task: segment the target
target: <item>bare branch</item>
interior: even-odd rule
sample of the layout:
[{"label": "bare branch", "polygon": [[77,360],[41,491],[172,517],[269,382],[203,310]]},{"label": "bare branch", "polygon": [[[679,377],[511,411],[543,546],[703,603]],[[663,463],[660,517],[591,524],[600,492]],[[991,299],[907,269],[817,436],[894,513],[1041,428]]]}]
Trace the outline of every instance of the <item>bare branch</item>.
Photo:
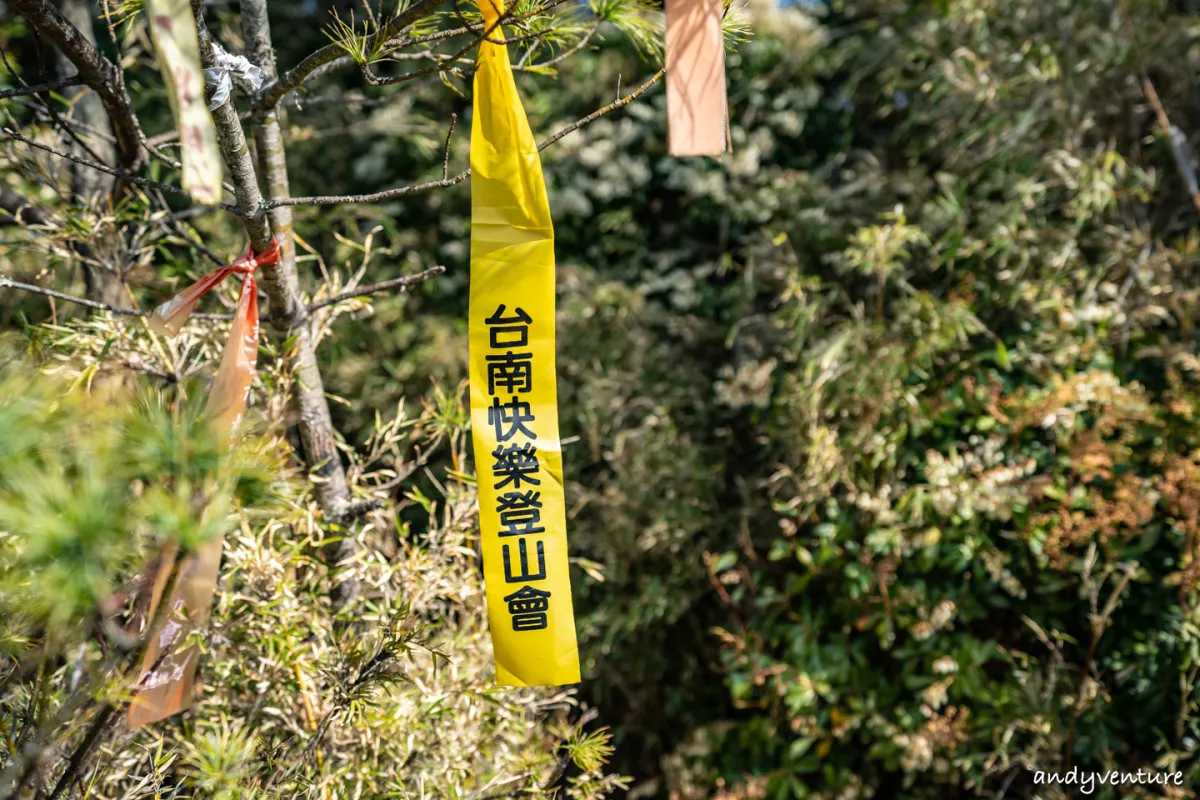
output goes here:
[{"label": "bare branch", "polygon": [[0,288],[12,288],[73,303],[93,309],[106,311],[121,316],[146,317],[149,312],[133,309],[119,307],[67,294],[46,288],[13,280],[5,276],[0,276]]},{"label": "bare branch", "polygon": [[[266,208],[300,205],[333,205],[381,202],[431,190],[451,187],[465,181],[470,175],[470,168],[452,177],[361,195],[338,195],[295,197],[269,201]],[[542,151],[562,138],[600,118],[629,104],[640,97],[661,80],[666,72],[665,68],[659,70],[655,75],[629,94],[565,127],[539,144],[538,151]]]},{"label": "bare branch", "polygon": [[365,195],[336,195],[283,198],[267,202],[267,208],[275,208],[283,206],[308,205],[331,205],[381,202],[434,189],[451,187],[468,179],[470,173],[469,169],[451,178],[397,188]]},{"label": "bare branch", "polygon": [[450,153],[450,146],[452,137],[454,133],[457,119],[457,114],[451,113],[451,120],[444,147],[443,172],[443,180],[447,180],[449,167]]},{"label": "bare branch", "polygon": [[[12,138],[30,146],[87,167],[106,173],[138,185],[146,186],[186,197],[191,197],[186,191],[179,187],[139,177],[123,170],[118,170],[99,163],[87,160],[30,139],[8,128],[4,128],[3,133]],[[242,216],[242,210],[237,206],[221,203],[217,207]]]},{"label": "bare branch", "polygon": [[[118,316],[137,317],[147,317],[152,312],[117,306],[68,294],[47,288],[14,280],[6,276],[0,275],[0,289],[7,288],[15,289],[72,303],[99,311],[106,311]],[[194,313],[190,318],[216,321],[223,320],[231,320],[234,315],[227,313]]]},{"label": "bare branch", "polygon": [[[413,286],[445,271],[443,266],[438,265],[415,274],[356,288],[312,303],[305,307],[306,315],[344,301],[386,292],[403,293]],[[100,311],[106,311],[118,316],[141,318],[147,317],[151,312],[109,304],[84,298],[55,290],[15,280],[0,274],[0,289],[14,289],[60,300]],[[234,319],[231,313],[193,313],[190,318],[213,321],[226,321]]]},{"label": "bare branch", "polygon": [[663,78],[666,72],[665,67],[631,93],[565,127],[538,145],[539,152],[580,128],[602,117],[631,103],[651,88]]},{"label": "bare branch", "polygon": [[120,165],[126,169],[135,169],[140,159],[139,144],[143,137],[128,94],[123,84],[120,68],[105,57],[86,38],[49,0],[12,0],[12,6],[30,21],[42,36],[56,46],[75,66],[81,79],[97,93],[111,119],[117,139]]},{"label": "bare branch", "polygon": [[445,271],[443,266],[438,265],[411,276],[406,276],[366,286],[359,287],[307,305],[308,313],[348,300],[384,292],[404,293],[410,287],[426,280]]},{"label": "bare branch", "polygon": [[62,88],[85,84],[84,80],[79,74],[68,78],[20,88],[0,91],[0,99],[4,99],[56,90]]}]

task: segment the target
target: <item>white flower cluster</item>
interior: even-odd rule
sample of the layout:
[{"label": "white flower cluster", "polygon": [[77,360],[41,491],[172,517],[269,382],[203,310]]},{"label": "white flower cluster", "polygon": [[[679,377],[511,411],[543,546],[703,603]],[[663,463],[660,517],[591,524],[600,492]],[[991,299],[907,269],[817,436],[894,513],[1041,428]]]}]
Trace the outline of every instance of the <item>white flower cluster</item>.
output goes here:
[{"label": "white flower cluster", "polygon": [[967,443],[975,448],[962,453],[954,452],[947,456],[933,450],[926,452],[925,475],[931,490],[931,502],[937,513],[944,517],[955,515],[968,519],[980,514],[988,519],[1005,520],[1011,519],[1013,507],[1024,504],[1027,494],[1022,481],[1036,470],[1036,463],[1030,458],[1020,465],[1007,464],[1002,439],[995,437],[983,439],[973,434]]}]

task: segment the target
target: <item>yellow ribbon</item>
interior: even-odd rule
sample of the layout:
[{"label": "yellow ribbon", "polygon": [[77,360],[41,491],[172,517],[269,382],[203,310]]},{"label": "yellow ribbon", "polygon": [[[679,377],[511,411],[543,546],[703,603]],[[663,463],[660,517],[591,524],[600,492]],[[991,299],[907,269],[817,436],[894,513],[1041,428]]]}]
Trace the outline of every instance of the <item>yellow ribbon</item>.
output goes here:
[{"label": "yellow ribbon", "polygon": [[504,7],[489,0],[478,0],[488,33],[480,48],[474,80],[473,121],[470,150],[472,205],[469,330],[471,415],[478,476],[484,574],[498,684],[505,685],[561,685],[579,682],[580,673],[570,585],[562,463],[557,410],[555,358],[555,267],[553,230],[538,150],[516,89],[506,45],[494,43],[505,35],[497,24]]}]

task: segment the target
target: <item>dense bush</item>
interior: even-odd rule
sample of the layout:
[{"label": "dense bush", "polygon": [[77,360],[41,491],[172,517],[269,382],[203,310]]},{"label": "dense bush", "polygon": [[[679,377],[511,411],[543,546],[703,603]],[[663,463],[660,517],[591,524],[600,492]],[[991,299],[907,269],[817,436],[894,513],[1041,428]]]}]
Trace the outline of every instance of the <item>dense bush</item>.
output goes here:
[{"label": "dense bush", "polygon": [[[616,726],[625,769],[649,780],[634,790],[688,796],[915,796],[1031,794],[1034,768],[1194,770],[1196,488],[1194,211],[1140,80],[1144,71],[1183,131],[1196,113],[1179,67],[1195,60],[1189,15],[1159,3],[869,3],[809,10],[752,7],[757,35],[730,58],[734,153],[718,163],[665,158],[662,97],[589,127],[550,162],[559,239],[563,411],[573,508],[572,547],[603,570],[603,583],[580,575],[581,633],[588,651],[588,691]],[[639,67],[607,57],[581,63],[561,93],[540,94],[548,120],[588,104]]]},{"label": "dense bush", "polygon": [[[1145,70],[1179,126],[1195,114],[1177,67],[1196,57],[1185,15],[1159,4],[840,3],[820,16],[758,8],[758,36],[731,58],[735,153],[718,166],[660,158],[662,112],[637,113],[588,131],[574,143],[589,171],[563,163],[556,185],[580,221],[559,230],[585,277],[565,287],[563,325],[569,330],[574,430],[591,444],[571,470],[583,484],[575,537],[586,554],[610,565],[610,581],[587,592],[598,671],[596,693],[627,692],[655,735],[690,734],[664,762],[672,795],[707,796],[718,786],[738,796],[933,796],[1032,792],[1029,766],[1178,770],[1195,779],[1197,428],[1193,211],[1138,77]],[[709,703],[713,671],[722,676],[730,705]],[[581,333],[591,325],[610,333],[598,341]],[[664,709],[683,725],[654,723]]]}]

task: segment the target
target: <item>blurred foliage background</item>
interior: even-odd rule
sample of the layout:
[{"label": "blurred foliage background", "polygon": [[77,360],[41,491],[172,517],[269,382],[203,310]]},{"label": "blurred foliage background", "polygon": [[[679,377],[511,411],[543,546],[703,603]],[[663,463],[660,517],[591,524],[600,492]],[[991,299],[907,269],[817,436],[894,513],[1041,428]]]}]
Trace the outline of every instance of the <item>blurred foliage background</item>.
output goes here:
[{"label": "blurred foliage background", "polygon": [[[732,153],[718,160],[667,157],[663,89],[567,137],[543,154],[557,226],[559,378],[575,596],[585,679],[572,699],[487,689],[490,661],[472,552],[471,487],[450,479],[471,463],[464,435],[469,185],[371,206],[297,209],[308,279],[340,282],[362,268],[377,281],[441,263],[447,272],[407,294],[365,302],[331,319],[319,351],[340,432],[360,454],[351,471],[368,486],[412,468],[374,524],[378,617],[407,619],[403,635],[432,643],[462,674],[412,672],[383,708],[413,711],[340,716],[341,764],[304,767],[336,795],[434,792],[485,797],[488,785],[553,761],[558,742],[577,755],[586,734],[535,710],[538,704],[592,706],[609,732],[588,747],[608,759],[607,778],[585,751],[574,791],[627,791],[631,798],[1061,797],[1067,789],[1034,785],[1032,768],[1184,772],[1184,786],[1133,786],[1098,796],[1190,796],[1200,775],[1197,679],[1200,674],[1200,360],[1196,360],[1200,241],[1188,160],[1200,126],[1200,11],[1191,0],[846,0],[788,5],[752,0],[727,39]],[[469,124],[470,87],[430,83],[394,98],[345,73],[287,107],[286,132],[294,193],[368,192],[439,176],[449,115]],[[206,701],[167,728],[168,742],[197,775],[222,773],[195,753],[197,732],[225,713],[210,750],[258,766],[281,731],[262,721],[255,686],[280,693],[268,703],[303,718],[304,678],[280,673],[298,651],[341,664],[341,644],[272,653],[276,672],[247,668],[280,621],[234,591],[221,597],[216,624],[227,638],[206,657]],[[34,355],[78,381],[83,370],[134,371],[165,392],[145,332],[10,291],[0,313]],[[287,626],[319,628],[315,641],[336,642],[315,574],[293,565],[323,533],[301,493],[273,523],[244,521],[223,585],[262,586],[262,601],[294,586]],[[655,54],[606,22],[600,39],[548,73],[519,76],[535,133],[545,135],[637,86],[656,69]],[[178,235],[153,248],[126,282],[147,303],[205,266]],[[52,245],[50,259],[23,250],[21,234],[6,233],[6,272],[76,286],[66,226],[22,235]],[[302,3],[271,7],[282,65],[321,45],[327,6]],[[255,395],[265,431],[286,431],[285,374],[266,368]],[[197,326],[172,375],[208,374],[221,333]],[[218,253],[240,250],[238,229],[218,215],[186,221]],[[489,708],[472,764],[440,741]],[[15,18],[2,31],[22,69],[36,70],[39,53]],[[210,7],[210,27],[228,48],[240,48],[235,4]],[[6,187],[54,205],[27,165],[5,175]],[[353,747],[418,764],[377,778]],[[169,125],[158,89],[134,85],[147,119]],[[450,169],[466,167],[465,135],[451,140]],[[4,505],[0,526],[17,532],[24,518]],[[100,232],[119,230],[121,213],[89,222]],[[539,791],[546,783],[521,779],[506,791]],[[105,551],[96,568],[113,569],[123,556]],[[328,683],[354,684],[350,666]],[[10,164],[29,161],[10,144]]]}]

